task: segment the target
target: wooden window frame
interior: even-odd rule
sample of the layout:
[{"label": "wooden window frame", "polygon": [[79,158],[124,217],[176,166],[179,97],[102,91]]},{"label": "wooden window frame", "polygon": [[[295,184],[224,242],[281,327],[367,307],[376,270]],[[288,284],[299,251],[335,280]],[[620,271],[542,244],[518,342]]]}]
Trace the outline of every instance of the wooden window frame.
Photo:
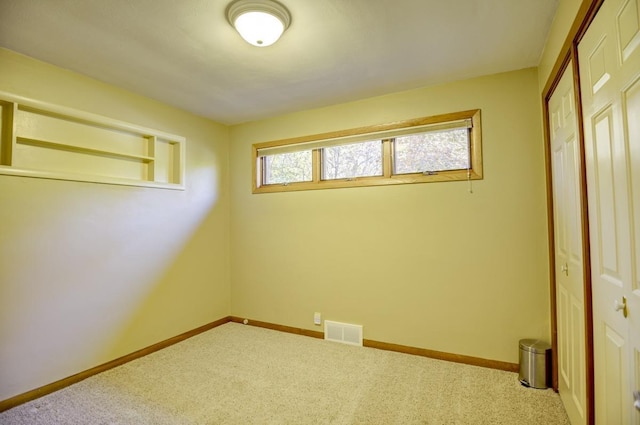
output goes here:
[{"label": "wooden window frame", "polygon": [[[480,180],[483,176],[481,121],[480,109],[471,110],[413,119],[402,121],[295,138],[272,141],[252,145],[252,193],[266,193],[356,187],[377,186],[436,182]],[[305,182],[297,182],[273,184],[263,184],[264,178],[264,156],[260,156],[259,151],[262,149],[288,146],[354,136],[362,136],[396,130],[402,130],[452,122],[462,120],[471,120],[471,127],[469,131],[470,151],[470,169],[439,171],[429,174],[418,173],[408,174],[393,174],[393,148],[392,137],[383,138],[383,174],[378,176],[331,180],[321,180],[321,155],[320,148],[312,148],[312,180]]]}]

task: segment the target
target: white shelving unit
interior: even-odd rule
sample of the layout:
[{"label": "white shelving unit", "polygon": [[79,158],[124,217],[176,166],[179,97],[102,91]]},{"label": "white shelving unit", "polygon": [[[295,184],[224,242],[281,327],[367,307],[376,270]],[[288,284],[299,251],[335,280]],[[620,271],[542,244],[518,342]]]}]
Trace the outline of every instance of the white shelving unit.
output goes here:
[{"label": "white shelving unit", "polygon": [[0,92],[0,174],[110,184],[183,190],[185,186],[185,159],[186,139],[182,137],[98,115]]}]

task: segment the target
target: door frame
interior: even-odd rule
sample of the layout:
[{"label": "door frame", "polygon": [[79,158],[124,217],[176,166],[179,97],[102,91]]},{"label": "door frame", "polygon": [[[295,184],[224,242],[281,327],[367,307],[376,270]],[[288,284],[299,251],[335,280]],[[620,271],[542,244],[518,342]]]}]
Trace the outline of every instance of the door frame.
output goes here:
[{"label": "door frame", "polygon": [[552,388],[558,392],[558,339],[557,334],[555,252],[553,202],[553,186],[551,160],[550,116],[548,103],[563,74],[571,61],[573,70],[575,111],[578,124],[577,132],[580,160],[579,168],[580,174],[579,184],[583,266],[585,342],[585,361],[586,421],[588,425],[595,425],[594,359],[592,290],[587,192],[584,142],[583,117],[580,89],[580,77],[577,47],[604,0],[583,0],[546,83],[542,95],[544,144],[547,205],[550,296],[552,352]]}]

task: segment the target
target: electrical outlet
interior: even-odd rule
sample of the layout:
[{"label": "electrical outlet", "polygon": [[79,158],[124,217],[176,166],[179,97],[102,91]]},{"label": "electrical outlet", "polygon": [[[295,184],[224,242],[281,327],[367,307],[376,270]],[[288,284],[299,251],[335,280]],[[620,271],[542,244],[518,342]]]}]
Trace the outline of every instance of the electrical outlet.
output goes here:
[{"label": "electrical outlet", "polygon": [[314,324],[317,325],[321,325],[321,313],[317,312],[315,312],[314,315]]}]

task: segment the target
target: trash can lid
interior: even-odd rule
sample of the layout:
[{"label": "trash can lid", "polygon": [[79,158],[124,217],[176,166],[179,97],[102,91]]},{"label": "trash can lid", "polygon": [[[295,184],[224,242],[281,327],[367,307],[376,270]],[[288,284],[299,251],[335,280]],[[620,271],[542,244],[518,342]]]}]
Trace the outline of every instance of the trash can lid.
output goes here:
[{"label": "trash can lid", "polygon": [[549,344],[541,340],[533,339],[524,339],[519,342],[520,349],[531,352],[536,353],[544,353],[552,347]]}]

